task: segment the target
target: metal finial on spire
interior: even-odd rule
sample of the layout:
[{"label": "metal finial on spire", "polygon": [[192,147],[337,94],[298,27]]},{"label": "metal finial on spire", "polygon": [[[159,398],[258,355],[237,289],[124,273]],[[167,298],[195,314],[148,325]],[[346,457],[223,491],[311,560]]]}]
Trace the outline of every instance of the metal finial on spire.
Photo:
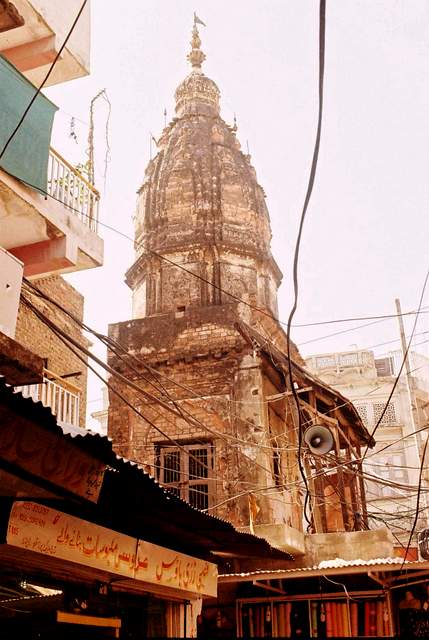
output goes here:
[{"label": "metal finial on spire", "polygon": [[237,120],[235,112],[234,115],[232,131],[235,132],[236,132],[238,128],[237,124]]},{"label": "metal finial on spire", "polygon": [[202,24],[200,25],[206,26],[204,22],[194,13],[194,20],[192,32],[191,46],[192,48],[190,53],[188,54],[187,59],[191,64],[193,69],[201,69],[202,64],[206,58],[204,52],[200,49],[201,45],[201,41],[198,30],[197,24]]}]

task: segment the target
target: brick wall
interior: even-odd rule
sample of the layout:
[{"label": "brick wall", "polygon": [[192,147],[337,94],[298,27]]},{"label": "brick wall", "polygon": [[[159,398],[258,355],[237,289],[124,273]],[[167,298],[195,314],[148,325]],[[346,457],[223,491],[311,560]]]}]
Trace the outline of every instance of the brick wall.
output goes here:
[{"label": "brick wall", "polygon": [[[19,310],[16,332],[16,340],[47,361],[46,368],[55,374],[61,376],[71,373],[81,373],[66,379],[78,388],[81,394],[80,411],[80,425],[85,427],[87,371],[85,366],[52,332],[42,321],[37,318],[31,310],[21,304]],[[81,320],[83,319],[84,300],[82,295],[60,276],[51,276],[32,281],[34,285],[48,295]],[[31,300],[43,313],[84,346],[88,346],[88,341],[74,322],[61,312],[39,298],[32,296]]]},{"label": "brick wall", "polygon": [[[143,393],[126,386],[112,376],[110,382],[135,407],[143,414],[142,418],[111,390],[109,394],[109,417],[108,432],[118,453],[141,463],[157,478],[156,445],[174,446],[171,440],[184,444],[211,442],[215,450],[214,504],[222,503],[215,511],[216,515],[232,522],[237,526],[247,526],[249,522],[249,502],[247,490],[253,488],[270,487],[270,498],[257,491],[254,500],[258,505],[257,523],[291,520],[289,514],[280,511],[285,501],[282,490],[275,496],[273,472],[273,453],[268,443],[269,431],[264,408],[262,374],[258,357],[236,329],[237,304],[187,310],[181,317],[174,313],[111,325],[109,333],[125,350],[126,355],[121,358],[110,351],[108,358],[110,365],[141,388]],[[178,416],[149,398],[148,394],[152,394],[183,414]]]}]

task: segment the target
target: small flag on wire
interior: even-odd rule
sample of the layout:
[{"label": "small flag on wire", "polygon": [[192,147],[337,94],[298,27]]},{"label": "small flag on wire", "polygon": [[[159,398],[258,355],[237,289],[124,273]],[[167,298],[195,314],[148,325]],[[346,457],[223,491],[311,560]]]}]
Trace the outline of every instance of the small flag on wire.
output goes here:
[{"label": "small flag on wire", "polygon": [[195,12],[194,13],[194,26],[198,25],[196,24],[202,24],[200,25],[206,26],[206,24],[197,16]]}]

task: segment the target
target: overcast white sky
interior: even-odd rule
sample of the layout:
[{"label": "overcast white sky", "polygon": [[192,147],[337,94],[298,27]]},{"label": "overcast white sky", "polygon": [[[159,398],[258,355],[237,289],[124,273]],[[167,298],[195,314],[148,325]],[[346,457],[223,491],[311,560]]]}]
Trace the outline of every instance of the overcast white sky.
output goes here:
[{"label": "overcast white sky", "polygon": [[[101,220],[132,236],[135,200],[149,157],[149,131],[157,138],[163,127],[165,106],[170,120],[174,114],[174,89],[190,70],[186,61],[194,9],[208,26],[200,31],[207,59],[203,71],[220,86],[223,118],[229,123],[237,113],[238,136],[245,150],[247,139],[258,178],[266,192],[273,233],[272,250],[285,276],[279,295],[281,319],[287,320],[292,294],[291,261],[313,151],[317,113],[318,0],[304,0],[131,0],[119,4],[110,0],[92,0],[92,69],[89,77],[49,89],[45,93],[60,107],[54,129],[53,145],[74,163],[85,161],[89,101],[101,88],[106,88],[113,107],[110,124],[111,156],[101,210]],[[394,312],[394,297],[400,297],[403,310],[416,309],[428,264],[429,158],[429,0],[327,0],[325,100],[321,148],[316,182],[305,225],[299,271],[300,293],[297,323]],[[133,261],[132,243],[101,227],[99,232],[105,239],[105,267],[71,276],[70,280],[86,297],[86,321],[104,332],[110,323],[131,318],[130,292],[123,283],[124,272]],[[305,345],[307,341],[363,323],[321,326],[293,331],[292,337],[304,354],[366,347],[398,337],[396,320],[391,320]],[[103,191],[105,104],[99,101],[96,111],[98,188]],[[69,138],[70,115],[75,115],[78,144]],[[422,315],[416,332],[429,331],[428,315]],[[90,401],[99,396],[98,385],[92,385]],[[396,343],[378,349],[379,354],[400,345]],[[429,339],[429,335],[416,337],[416,342]],[[418,349],[428,354],[426,343]],[[429,306],[429,291],[424,302]]]}]

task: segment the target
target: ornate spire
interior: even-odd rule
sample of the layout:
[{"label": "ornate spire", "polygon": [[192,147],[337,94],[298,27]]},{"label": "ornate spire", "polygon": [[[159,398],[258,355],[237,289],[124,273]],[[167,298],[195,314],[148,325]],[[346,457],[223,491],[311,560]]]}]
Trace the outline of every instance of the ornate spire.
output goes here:
[{"label": "ornate spire", "polygon": [[207,56],[200,50],[201,42],[197,26],[200,24],[205,26],[204,22],[194,13],[194,23],[192,33],[191,46],[192,48],[187,57],[192,66],[192,71],[180,84],[177,88],[175,93],[176,103],[176,113],[179,118],[186,114],[200,114],[214,116],[219,116],[219,101],[220,93],[218,88],[215,83],[204,74],[201,69],[201,65]]},{"label": "ornate spire", "polygon": [[205,26],[204,21],[203,23],[194,12],[194,23],[192,31],[192,38],[190,43],[192,48],[190,53],[188,54],[187,59],[191,64],[194,71],[200,70],[202,64],[206,58],[204,52],[200,49],[201,45],[201,41],[198,30],[197,24],[201,24]]}]

